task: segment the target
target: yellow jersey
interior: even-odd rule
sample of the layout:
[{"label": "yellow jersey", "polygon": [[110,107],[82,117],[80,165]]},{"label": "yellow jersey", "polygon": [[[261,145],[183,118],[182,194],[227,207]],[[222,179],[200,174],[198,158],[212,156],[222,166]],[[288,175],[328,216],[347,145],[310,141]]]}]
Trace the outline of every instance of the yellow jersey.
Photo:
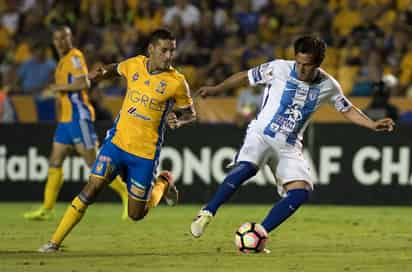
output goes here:
[{"label": "yellow jersey", "polygon": [[117,67],[117,72],[125,78],[127,82],[127,91],[118,117],[115,122],[114,126],[110,133],[112,137],[112,143],[124,151],[136,156],[148,159],[157,159],[159,155],[161,146],[163,142],[163,137],[168,113],[173,107],[178,108],[187,108],[193,104],[189,88],[184,76],[171,67],[170,70],[157,73],[157,74],[150,73],[148,69],[148,59],[144,56],[137,56],[119,63]]},{"label": "yellow jersey", "polygon": [[[60,112],[59,117],[59,122],[69,122],[77,120],[89,120],[94,121],[94,110],[88,98],[87,89],[85,89],[78,91],[72,91],[68,92],[63,90],[58,93],[58,100]],[[59,60],[55,73],[55,84],[71,84],[77,77],[87,76],[88,71],[83,54],[77,48],[72,48],[68,53]]]}]

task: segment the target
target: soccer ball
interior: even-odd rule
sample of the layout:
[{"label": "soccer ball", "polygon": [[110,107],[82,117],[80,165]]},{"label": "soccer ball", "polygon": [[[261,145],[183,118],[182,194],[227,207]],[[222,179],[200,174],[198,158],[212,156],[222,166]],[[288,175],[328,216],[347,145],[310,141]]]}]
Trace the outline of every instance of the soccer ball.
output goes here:
[{"label": "soccer ball", "polygon": [[251,222],[247,222],[240,226],[235,235],[235,243],[238,249],[243,253],[257,253],[263,251],[266,243],[268,239],[268,235],[265,229],[259,224]]}]

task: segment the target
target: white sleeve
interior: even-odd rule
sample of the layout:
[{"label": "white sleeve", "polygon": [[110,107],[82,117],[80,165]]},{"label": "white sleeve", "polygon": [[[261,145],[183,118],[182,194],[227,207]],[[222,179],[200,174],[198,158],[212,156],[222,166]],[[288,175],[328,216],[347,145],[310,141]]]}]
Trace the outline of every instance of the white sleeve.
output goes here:
[{"label": "white sleeve", "polygon": [[279,61],[273,61],[265,63],[264,63],[260,65],[249,70],[248,71],[248,76],[249,82],[251,86],[254,86],[258,84],[266,84],[273,80],[275,73],[275,68],[278,62]]},{"label": "white sleeve", "polygon": [[349,110],[352,106],[351,102],[347,99],[343,93],[340,84],[336,81],[337,80],[331,79],[332,83],[332,93],[330,97],[330,103],[334,106],[337,111],[341,112],[345,112]]}]

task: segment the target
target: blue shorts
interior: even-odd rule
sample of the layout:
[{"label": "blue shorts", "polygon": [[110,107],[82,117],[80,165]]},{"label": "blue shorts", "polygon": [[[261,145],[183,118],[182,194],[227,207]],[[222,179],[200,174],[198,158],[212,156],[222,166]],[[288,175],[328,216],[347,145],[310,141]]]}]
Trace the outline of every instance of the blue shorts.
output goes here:
[{"label": "blue shorts", "polygon": [[54,141],[55,142],[63,144],[67,144],[71,145],[83,143],[86,149],[92,149],[96,147],[97,140],[97,136],[95,132],[93,122],[89,120],[78,120],[70,122],[60,122],[55,130]]},{"label": "blue shorts", "polygon": [[114,179],[119,174],[127,184],[128,191],[130,196],[138,200],[147,201],[150,197],[152,185],[155,176],[156,164],[157,166],[156,160],[150,160],[136,156],[122,150],[111,142],[109,137],[104,143],[100,150],[95,162],[92,167],[91,174],[92,176],[110,181]]}]

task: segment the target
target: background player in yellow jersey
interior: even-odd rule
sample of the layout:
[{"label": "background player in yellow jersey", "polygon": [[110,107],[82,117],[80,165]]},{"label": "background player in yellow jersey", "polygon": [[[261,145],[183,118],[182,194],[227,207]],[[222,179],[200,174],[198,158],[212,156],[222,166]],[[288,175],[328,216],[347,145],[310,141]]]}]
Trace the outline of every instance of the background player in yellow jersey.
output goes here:
[{"label": "background player in yellow jersey", "polygon": [[130,218],[137,221],[143,218],[149,210],[157,205],[162,197],[172,199],[178,197],[169,175],[162,175],[154,181],[154,175],[158,162],[166,122],[168,121],[173,129],[195,120],[195,113],[189,88],[183,75],[177,72],[171,65],[176,48],[176,41],[174,37],[169,31],[161,29],[152,33],[148,47],[148,58],[144,56],[139,56],[128,59],[117,64],[106,65],[97,69],[89,74],[89,78],[95,80],[116,75],[122,75],[127,83],[127,91],[119,114],[103,145],[93,166],[89,182],[70,205],[50,241],[38,249],[42,252],[54,252],[59,248],[63,240],[73,228],[81,219],[87,208],[95,199],[104,186],[120,173],[127,184],[128,192],[128,213]]},{"label": "background player in yellow jersey", "polygon": [[[87,76],[88,72],[84,57],[82,52],[72,46],[72,34],[70,28],[66,27],[59,27],[53,33],[53,43],[58,53],[60,59],[55,72],[55,84],[50,85],[44,92],[49,94],[56,93],[60,111],[59,118],[59,122],[55,132],[51,154],[49,160],[48,178],[45,188],[43,205],[37,210],[25,213],[24,217],[28,219],[39,220],[45,220],[53,217],[53,210],[60,190],[63,183],[63,176],[62,165],[64,160],[73,148],[84,158],[88,166],[91,167],[96,157],[96,146],[97,138],[95,133],[93,124],[94,118],[94,110],[89,101],[87,91],[90,86],[90,82]],[[123,181],[116,179],[110,185],[121,197],[125,207],[123,217],[127,218],[127,191]]]}]

